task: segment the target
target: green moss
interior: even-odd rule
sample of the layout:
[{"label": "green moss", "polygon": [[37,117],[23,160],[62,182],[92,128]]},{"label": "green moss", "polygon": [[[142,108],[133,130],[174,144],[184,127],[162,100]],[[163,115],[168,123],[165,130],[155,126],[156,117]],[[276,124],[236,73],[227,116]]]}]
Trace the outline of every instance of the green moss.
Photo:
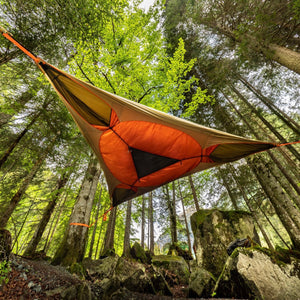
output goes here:
[{"label": "green moss", "polygon": [[85,277],[85,270],[82,264],[78,263],[73,263],[68,269],[70,273],[78,275],[80,278],[84,279]]}]

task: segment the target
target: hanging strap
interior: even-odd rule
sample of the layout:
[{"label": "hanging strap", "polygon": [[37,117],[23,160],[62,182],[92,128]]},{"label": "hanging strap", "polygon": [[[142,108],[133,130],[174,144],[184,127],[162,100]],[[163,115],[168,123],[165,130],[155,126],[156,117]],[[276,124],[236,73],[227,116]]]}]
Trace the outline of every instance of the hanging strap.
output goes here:
[{"label": "hanging strap", "polygon": [[300,141],[294,141],[296,142],[283,143],[279,144],[281,143],[277,144],[276,143],[276,147],[279,147],[289,145],[300,143]]},{"label": "hanging strap", "polygon": [[68,225],[81,226],[89,228],[93,226],[96,222],[97,221],[102,218],[103,218],[103,221],[106,221],[107,220],[107,216],[108,212],[110,212],[113,208],[113,206],[111,206],[107,211],[106,210],[102,216],[101,216],[90,225],[81,223],[71,223]]},{"label": "hanging strap", "polygon": [[28,50],[13,38],[11,34],[4,28],[1,25],[0,27],[0,31],[3,36],[10,41],[17,47],[22,51],[28,56],[35,61],[36,65],[37,64],[42,60],[36,56],[31,52]]}]

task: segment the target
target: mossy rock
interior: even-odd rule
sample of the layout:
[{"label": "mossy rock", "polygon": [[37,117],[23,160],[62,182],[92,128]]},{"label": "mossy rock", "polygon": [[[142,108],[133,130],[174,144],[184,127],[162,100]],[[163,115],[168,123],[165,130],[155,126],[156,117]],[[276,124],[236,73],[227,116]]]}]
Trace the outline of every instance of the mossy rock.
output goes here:
[{"label": "mossy rock", "polygon": [[144,249],[143,249],[139,243],[135,242],[131,248],[130,250],[130,254],[132,258],[137,260],[142,263],[147,264],[145,263],[150,263],[150,262],[146,254]]},{"label": "mossy rock", "polygon": [[190,274],[188,265],[185,260],[181,256],[167,255],[159,255],[157,256],[153,256],[152,259],[152,264],[153,266],[166,271],[170,272],[170,275],[173,274],[177,277],[179,282],[177,283],[187,284],[189,279]]},{"label": "mossy rock", "polygon": [[86,273],[85,269],[81,263],[73,263],[69,268],[68,266],[68,271],[72,274],[76,274],[79,278],[84,279],[86,277]]}]

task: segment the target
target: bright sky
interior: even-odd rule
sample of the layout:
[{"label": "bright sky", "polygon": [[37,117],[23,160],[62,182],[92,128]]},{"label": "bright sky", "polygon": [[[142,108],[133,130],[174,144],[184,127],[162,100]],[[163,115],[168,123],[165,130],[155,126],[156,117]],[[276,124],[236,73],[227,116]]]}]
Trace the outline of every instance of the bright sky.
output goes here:
[{"label": "bright sky", "polygon": [[140,6],[146,9],[147,11],[148,9],[155,1],[156,0],[154,0],[143,0],[143,1]]}]

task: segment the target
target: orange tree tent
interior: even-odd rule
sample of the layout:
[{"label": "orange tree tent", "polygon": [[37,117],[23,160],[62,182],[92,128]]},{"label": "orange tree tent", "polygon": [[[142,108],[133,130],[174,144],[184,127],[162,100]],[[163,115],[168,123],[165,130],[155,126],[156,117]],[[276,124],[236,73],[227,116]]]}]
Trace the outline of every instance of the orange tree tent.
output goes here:
[{"label": "orange tree tent", "polygon": [[85,138],[97,156],[104,172],[112,199],[112,205],[116,206],[125,201],[152,190],[166,183],[181,177],[228,162],[231,162],[257,152],[262,151],[278,146],[277,144],[248,139],[209,128],[181,119],[169,115],[102,90],[80,80],[60,70],[36,57],[17,42],[2,28],[2,34],[32,58],[47,77],[57,92],[74,119]]}]

